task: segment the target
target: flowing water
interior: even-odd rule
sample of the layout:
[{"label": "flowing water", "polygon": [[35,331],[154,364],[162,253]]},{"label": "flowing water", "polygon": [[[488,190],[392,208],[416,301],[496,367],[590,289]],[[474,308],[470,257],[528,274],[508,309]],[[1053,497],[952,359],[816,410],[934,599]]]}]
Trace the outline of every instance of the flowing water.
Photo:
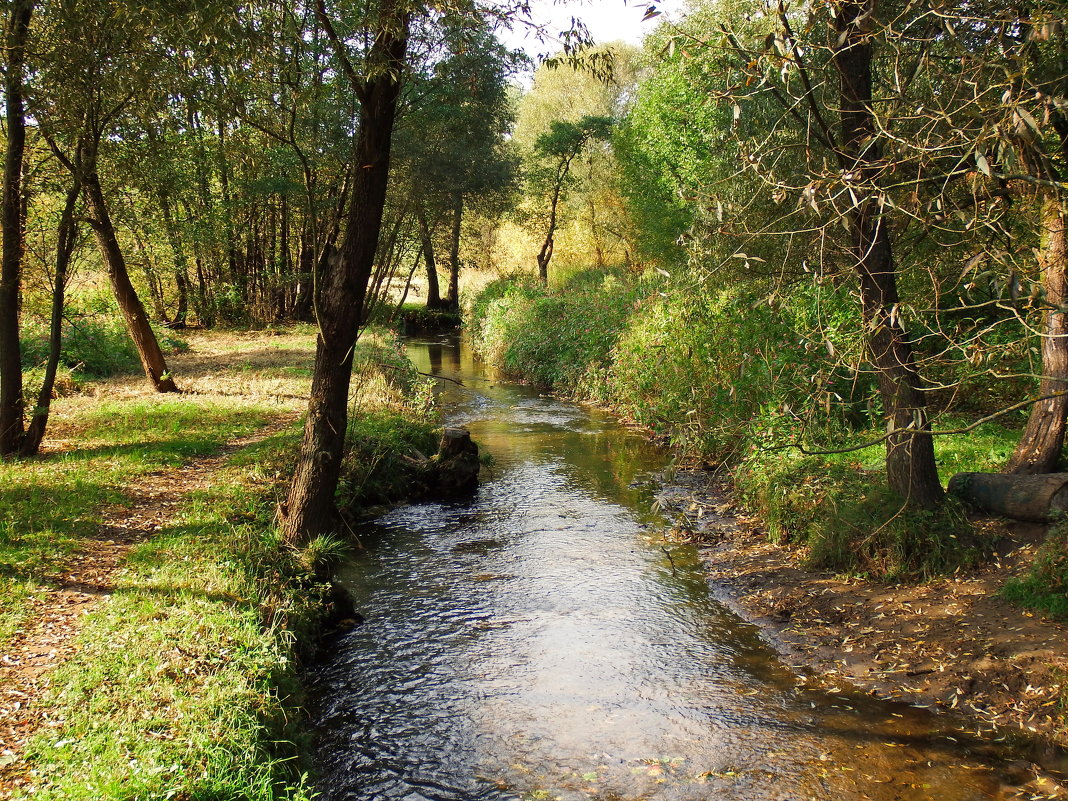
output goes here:
[{"label": "flowing water", "polygon": [[409,354],[422,370],[463,380],[463,386],[441,381],[448,423],[467,426],[482,449],[495,459],[473,499],[415,504],[391,511],[359,534],[363,547],[339,574],[367,622],[340,638],[311,678],[316,697],[322,797],[366,801],[473,801],[477,799],[837,800],[847,799],[964,801],[1015,797],[1013,754],[1001,744],[972,739],[943,717],[843,690],[816,689],[782,665],[754,628],[738,619],[712,597],[695,549],[662,540],[640,479],[664,466],[661,452],[594,411],[495,380],[457,343],[410,343]]}]

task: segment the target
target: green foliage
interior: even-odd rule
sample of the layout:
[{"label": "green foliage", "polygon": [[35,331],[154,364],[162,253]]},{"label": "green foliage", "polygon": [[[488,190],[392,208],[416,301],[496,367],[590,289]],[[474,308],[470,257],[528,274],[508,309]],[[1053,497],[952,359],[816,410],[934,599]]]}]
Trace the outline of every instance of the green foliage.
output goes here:
[{"label": "green foliage", "polygon": [[[91,377],[101,377],[138,372],[141,368],[139,356],[113,299],[109,296],[99,293],[70,299],[66,310],[60,363],[74,374]],[[22,327],[21,344],[22,362],[25,370],[32,370],[46,362],[49,351],[49,323],[38,317],[30,317]],[[156,335],[161,348],[167,353],[181,353],[188,350],[188,344],[173,332],[165,329],[156,329]]]},{"label": "green foliage", "polygon": [[975,559],[978,554],[973,532],[961,506],[951,498],[937,511],[910,510],[888,487],[881,473],[863,470],[855,464],[781,451],[755,452],[735,470],[735,483],[741,500],[762,519],[773,542],[807,545],[809,562],[813,567],[889,579],[912,576],[925,578],[946,573]]},{"label": "green foliage", "polygon": [[551,387],[591,399],[601,398],[604,393],[604,371],[608,367],[611,350],[633,306],[639,288],[611,273],[591,271],[573,276],[555,293],[533,282],[503,281],[492,284],[475,300],[472,311],[476,345],[491,362],[540,386]]},{"label": "green foliage", "polygon": [[438,435],[432,423],[402,413],[386,411],[359,415],[350,420],[347,444],[338,491],[338,506],[350,514],[358,513],[367,506],[397,502],[405,497],[419,469],[412,462],[436,453]]},{"label": "green foliage", "polygon": [[1022,577],[1010,580],[1001,592],[1006,598],[1027,608],[1041,609],[1059,617],[1068,618],[1068,519],[1061,518],[1047,531],[1046,540],[1037,552],[1029,572]]},{"label": "green foliage", "polygon": [[783,415],[784,407],[802,410],[811,402],[809,377],[820,372],[821,356],[792,325],[787,307],[769,304],[744,287],[694,295],[674,293],[644,299],[615,347],[609,380],[612,401],[626,419],[657,432],[684,449],[721,462],[738,457],[752,441],[779,442],[795,433],[797,426],[790,415]]}]

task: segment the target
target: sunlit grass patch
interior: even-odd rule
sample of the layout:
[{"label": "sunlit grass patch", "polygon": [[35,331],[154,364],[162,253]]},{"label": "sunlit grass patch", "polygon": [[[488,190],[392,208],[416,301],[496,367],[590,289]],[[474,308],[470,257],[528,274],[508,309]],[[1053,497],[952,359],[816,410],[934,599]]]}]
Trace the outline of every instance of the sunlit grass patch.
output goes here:
[{"label": "sunlit grass patch", "polygon": [[[212,476],[212,487],[192,493],[172,508],[165,526],[131,552],[114,582],[114,591],[84,620],[76,653],[50,676],[49,713],[60,725],[39,732],[28,753],[37,785],[35,799],[217,798],[302,799],[309,796],[294,742],[301,740],[299,684],[294,663],[296,644],[308,641],[320,615],[324,587],[317,581],[317,561],[338,557],[339,543],[323,540],[300,552],[284,547],[273,521],[300,445],[301,424],[292,413],[304,407],[312,353],[289,344],[273,349],[248,336],[224,338],[218,359],[207,353],[212,338],[197,334],[191,354],[185,389],[202,382],[195,394],[151,396],[128,380],[99,383],[100,397],[65,398],[61,419],[62,448],[39,460],[0,465],[48,491],[37,496],[40,507],[18,503],[21,496],[11,488],[10,520],[24,528],[26,509],[36,509],[62,533],[41,527],[39,539],[10,536],[0,547],[31,549],[18,555],[22,565],[40,563],[37,571],[11,599],[27,598],[97,527],[103,505],[130,501],[123,488],[136,487],[139,476],[217,451],[224,442],[254,431],[283,412],[294,422],[234,454]],[[424,450],[433,446],[431,395],[428,383],[415,371],[392,336],[371,333],[357,347],[350,435],[358,453],[408,448],[413,435]],[[13,627],[0,610],[0,625]]]},{"label": "sunlit grass patch", "polygon": [[[214,489],[191,497],[171,526],[134,551],[114,593],[83,627],[78,654],[52,675],[50,701],[63,725],[36,738],[31,755],[41,784],[35,798],[80,799],[153,797],[271,799],[308,797],[300,767],[291,761],[295,750],[287,741],[300,736],[298,724],[300,697],[292,651],[297,632],[314,621],[320,595],[307,563],[296,553],[283,550],[270,524],[273,495],[268,486],[255,482],[255,471],[248,466],[226,470]],[[270,448],[285,444],[277,438]]]}]

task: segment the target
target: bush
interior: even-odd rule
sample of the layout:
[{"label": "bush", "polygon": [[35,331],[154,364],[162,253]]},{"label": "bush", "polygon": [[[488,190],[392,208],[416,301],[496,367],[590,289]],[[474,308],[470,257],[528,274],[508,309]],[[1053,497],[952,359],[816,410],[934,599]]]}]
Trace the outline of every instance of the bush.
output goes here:
[{"label": "bush", "polygon": [[[61,364],[70,370],[86,376],[100,377],[139,372],[140,360],[136,348],[127,331],[125,323],[113,300],[101,294],[71,298],[66,309],[61,356]],[[49,325],[47,321],[30,318],[24,324],[20,343],[24,370],[32,370],[47,361],[49,349]],[[156,336],[164,353],[179,353],[188,351],[188,344],[166,329],[156,329]]]},{"label": "bush", "polygon": [[350,421],[346,448],[338,492],[338,507],[349,511],[370,505],[395,502],[404,498],[417,474],[417,469],[410,459],[431,456],[437,451],[438,435],[429,421],[415,419],[396,412],[374,412],[353,417]]},{"label": "bush", "polygon": [[885,578],[935,576],[971,562],[978,556],[978,542],[960,504],[951,497],[936,511],[906,509],[904,501],[889,489],[882,474],[864,470],[857,465],[816,457],[785,453],[758,452],[744,461],[735,472],[735,481],[741,501],[765,522],[769,537],[780,544],[788,542],[808,546],[808,561],[813,567]]},{"label": "bush", "polygon": [[487,360],[508,372],[543,387],[556,389],[584,399],[606,400],[604,373],[608,367],[612,348],[633,307],[638,288],[609,272],[585,271],[573,275],[559,290],[551,291],[536,283],[507,279],[489,284],[476,299],[471,312],[476,346]]},{"label": "bush", "polygon": [[1045,541],[1037,553],[1029,573],[1022,578],[1010,580],[1003,589],[1003,596],[1025,607],[1042,609],[1060,617],[1068,617],[1068,519],[1061,518],[1049,530]]}]

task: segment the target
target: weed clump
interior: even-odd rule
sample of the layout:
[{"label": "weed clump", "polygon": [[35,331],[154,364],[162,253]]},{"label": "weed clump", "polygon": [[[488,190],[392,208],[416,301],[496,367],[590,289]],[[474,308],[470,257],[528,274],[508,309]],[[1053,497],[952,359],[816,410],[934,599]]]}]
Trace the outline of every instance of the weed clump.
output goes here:
[{"label": "weed clump", "polygon": [[[114,301],[102,296],[90,296],[85,298],[72,298],[65,312],[61,364],[76,383],[79,377],[104,377],[140,371],[139,356]],[[49,352],[49,326],[45,318],[30,318],[24,323],[20,344],[24,371],[32,371],[45,363]],[[189,344],[167,329],[156,328],[156,336],[164,353],[183,353],[189,350]]]},{"label": "weed clump", "polygon": [[1062,517],[1049,529],[1045,541],[1038,551],[1029,572],[1023,577],[1011,580],[1004,586],[1003,595],[1008,599],[1025,607],[1044,610],[1056,616],[1068,618],[1068,519]]}]

